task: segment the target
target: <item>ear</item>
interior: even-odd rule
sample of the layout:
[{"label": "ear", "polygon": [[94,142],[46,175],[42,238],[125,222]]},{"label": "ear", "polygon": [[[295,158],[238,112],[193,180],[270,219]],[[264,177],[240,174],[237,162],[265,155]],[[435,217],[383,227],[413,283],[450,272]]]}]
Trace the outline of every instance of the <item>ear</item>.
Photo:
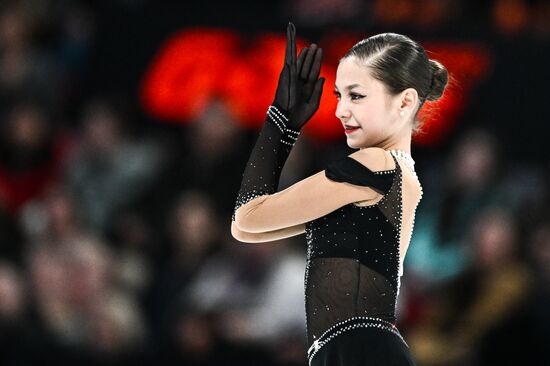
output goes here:
[{"label": "ear", "polygon": [[405,111],[406,114],[412,112],[415,108],[417,104],[418,100],[418,95],[417,91],[413,88],[407,88],[401,92],[401,95],[399,109]]}]

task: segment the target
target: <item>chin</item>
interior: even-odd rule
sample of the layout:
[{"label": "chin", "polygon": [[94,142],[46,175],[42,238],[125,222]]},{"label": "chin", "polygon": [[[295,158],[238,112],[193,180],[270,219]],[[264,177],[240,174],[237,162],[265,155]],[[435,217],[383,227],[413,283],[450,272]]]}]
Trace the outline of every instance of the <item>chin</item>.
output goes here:
[{"label": "chin", "polygon": [[368,145],[366,143],[362,143],[357,141],[353,141],[347,140],[347,144],[350,148],[357,149],[363,148]]}]

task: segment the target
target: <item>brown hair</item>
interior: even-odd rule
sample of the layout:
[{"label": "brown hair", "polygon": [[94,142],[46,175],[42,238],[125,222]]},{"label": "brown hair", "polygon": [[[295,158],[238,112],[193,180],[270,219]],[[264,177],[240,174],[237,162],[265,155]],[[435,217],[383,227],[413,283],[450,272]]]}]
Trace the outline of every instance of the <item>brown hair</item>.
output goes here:
[{"label": "brown hair", "polygon": [[[426,100],[433,101],[438,100],[443,94],[448,82],[448,70],[437,60],[429,59],[423,47],[408,37],[400,34],[392,33],[382,33],[362,40],[355,44],[351,49],[347,51],[343,58],[356,57],[360,60],[368,60],[368,66],[372,71],[372,76],[378,80],[384,83],[389,93],[395,95],[410,87],[414,88],[418,94],[420,102],[417,110],[417,114]],[[413,134],[420,131],[420,123],[414,114]]]}]

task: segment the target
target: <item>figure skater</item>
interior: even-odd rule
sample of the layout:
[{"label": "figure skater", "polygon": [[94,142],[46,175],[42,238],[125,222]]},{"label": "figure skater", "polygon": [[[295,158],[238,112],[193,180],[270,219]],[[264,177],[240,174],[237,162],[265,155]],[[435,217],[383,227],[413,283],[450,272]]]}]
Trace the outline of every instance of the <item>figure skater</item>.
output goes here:
[{"label": "figure skater", "polygon": [[405,36],[393,33],[378,34],[358,42],[340,59],[334,90],[338,103],[335,114],[341,122],[350,147],[358,150],[347,156],[329,161],[323,170],[277,193],[280,174],[287,158],[303,127],[318,108],[324,82],[319,76],[323,50],[314,44],[302,49],[296,58],[295,26],[288,23],[285,60],[274,100],[267,110],[267,117],[246,166],[232,219],[232,234],[237,240],[245,242],[266,242],[306,233],[307,247],[307,262],[305,276],[305,306],[309,364],[317,366],[359,365],[380,366],[416,365],[411,353],[396,325],[396,304],[403,272],[403,262],[413,230],[415,211],[422,196],[422,188],[414,169],[414,162],[410,153],[412,133],[418,128],[417,113],[426,100],[437,100],[443,93],[448,81],[447,69],[441,64],[428,58],[422,46]]}]

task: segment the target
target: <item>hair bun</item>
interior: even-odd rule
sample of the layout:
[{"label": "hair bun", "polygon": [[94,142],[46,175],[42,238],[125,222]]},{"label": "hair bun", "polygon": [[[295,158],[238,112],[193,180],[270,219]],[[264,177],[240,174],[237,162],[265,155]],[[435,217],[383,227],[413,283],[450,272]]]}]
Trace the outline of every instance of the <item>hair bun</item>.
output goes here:
[{"label": "hair bun", "polygon": [[448,82],[448,72],[446,68],[439,62],[430,58],[429,62],[432,72],[432,80],[430,89],[426,97],[427,100],[434,101],[439,99],[443,94]]}]

